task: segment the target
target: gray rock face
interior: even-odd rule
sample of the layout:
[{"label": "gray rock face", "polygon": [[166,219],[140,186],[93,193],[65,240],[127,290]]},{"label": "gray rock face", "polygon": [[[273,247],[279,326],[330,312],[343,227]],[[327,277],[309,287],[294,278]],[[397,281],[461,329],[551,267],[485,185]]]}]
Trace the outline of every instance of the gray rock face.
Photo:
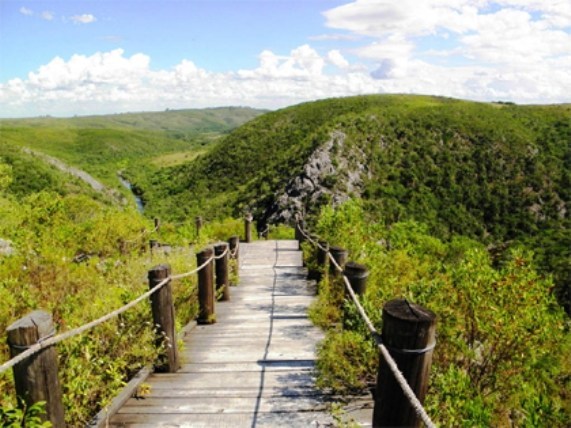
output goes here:
[{"label": "gray rock face", "polygon": [[346,154],[345,145],[346,134],[336,131],[331,134],[331,138],[313,153],[304,166],[302,172],[289,181],[283,192],[277,194],[272,205],[268,209],[265,216],[268,223],[292,223],[298,213],[303,215],[314,206],[325,203],[331,203],[335,206],[349,199],[351,194],[360,194],[362,183],[362,174],[367,171],[362,162],[364,156],[363,152],[353,153],[354,160],[350,163]]}]

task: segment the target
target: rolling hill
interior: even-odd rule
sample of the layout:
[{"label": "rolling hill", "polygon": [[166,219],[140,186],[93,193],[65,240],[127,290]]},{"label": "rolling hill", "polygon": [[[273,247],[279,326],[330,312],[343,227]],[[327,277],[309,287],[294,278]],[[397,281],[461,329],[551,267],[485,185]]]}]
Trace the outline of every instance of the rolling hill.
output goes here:
[{"label": "rolling hill", "polygon": [[149,212],[162,217],[179,218],[196,215],[218,217],[252,211],[260,223],[288,221],[296,211],[306,214],[317,214],[322,206],[338,204],[352,197],[362,198],[374,220],[389,225],[397,221],[412,219],[426,223],[433,235],[446,239],[458,234],[477,239],[489,245],[504,245],[511,242],[524,242],[534,248],[543,268],[556,272],[557,282],[568,291],[570,274],[569,257],[571,238],[569,215],[571,195],[571,106],[523,106],[495,103],[479,103],[436,97],[396,95],[380,95],[325,100],[303,104],[263,115],[237,129],[223,139],[210,151],[190,162],[158,170],[153,176],[137,176],[135,181],[144,192]]}]

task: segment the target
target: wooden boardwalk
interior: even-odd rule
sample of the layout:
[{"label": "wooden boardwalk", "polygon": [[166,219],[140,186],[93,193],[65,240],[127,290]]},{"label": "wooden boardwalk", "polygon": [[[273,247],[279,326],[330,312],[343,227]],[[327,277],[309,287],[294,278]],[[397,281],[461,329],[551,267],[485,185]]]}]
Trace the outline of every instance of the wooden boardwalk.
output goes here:
[{"label": "wooden boardwalk", "polygon": [[141,399],[130,398],[110,420],[109,427],[154,427],[158,426],[181,427],[316,427],[333,426],[333,419],[328,411],[331,397],[316,390],[314,385],[315,348],[323,333],[308,320],[307,310],[315,294],[314,285],[307,281],[297,241],[259,241],[240,245],[240,285],[231,289],[231,301],[216,303],[217,324],[194,327],[184,338],[183,367],[176,374],[152,374],[145,382],[150,385],[150,394]]}]

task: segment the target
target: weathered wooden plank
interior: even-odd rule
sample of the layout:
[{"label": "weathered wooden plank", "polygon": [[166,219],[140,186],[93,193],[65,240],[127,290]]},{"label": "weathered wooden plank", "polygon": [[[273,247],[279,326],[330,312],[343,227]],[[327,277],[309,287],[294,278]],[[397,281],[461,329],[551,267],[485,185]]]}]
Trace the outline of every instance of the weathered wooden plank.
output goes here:
[{"label": "weathered wooden plank", "polygon": [[276,397],[189,397],[179,398],[175,397],[161,398],[146,398],[138,400],[129,400],[118,413],[122,414],[129,413],[166,413],[173,414],[180,413],[184,414],[207,413],[230,413],[261,412],[285,412],[326,411],[328,407],[328,401],[323,397],[300,396]]},{"label": "weathered wooden plank", "polygon": [[263,370],[268,371],[290,371],[293,369],[300,371],[311,371],[315,369],[315,360],[300,360],[296,361],[286,360],[259,360],[254,362],[215,363],[193,363],[183,364],[179,372],[184,373],[213,372],[259,372]]},{"label": "weathered wooden plank", "polygon": [[252,375],[252,373],[242,373],[238,372],[221,374],[219,373],[178,373],[174,374],[168,373],[149,376],[147,382],[152,384],[152,388],[212,388],[216,387],[223,388],[249,387],[253,388],[262,385],[270,387],[288,385],[292,387],[304,386],[309,387],[314,386],[315,377],[313,373],[309,372],[300,372],[292,369],[292,371],[274,372],[268,372],[258,375]]},{"label": "weathered wooden plank", "polygon": [[198,390],[194,389],[157,389],[153,390],[144,398],[159,398],[163,399],[170,398],[198,398],[203,397],[216,398],[231,397],[235,398],[282,397],[325,397],[329,398],[333,394],[326,394],[316,390],[314,387],[294,387],[287,386],[283,387],[246,388],[228,388],[224,389],[216,388]]},{"label": "weathered wooden plank", "polygon": [[109,426],[114,427],[148,428],[163,427],[182,427],[205,428],[217,427],[246,428],[256,427],[260,428],[271,427],[286,427],[299,428],[325,426],[332,426],[333,418],[320,412],[259,413],[207,414],[181,415],[177,414],[153,414],[149,415],[135,414],[125,414],[117,415]]}]

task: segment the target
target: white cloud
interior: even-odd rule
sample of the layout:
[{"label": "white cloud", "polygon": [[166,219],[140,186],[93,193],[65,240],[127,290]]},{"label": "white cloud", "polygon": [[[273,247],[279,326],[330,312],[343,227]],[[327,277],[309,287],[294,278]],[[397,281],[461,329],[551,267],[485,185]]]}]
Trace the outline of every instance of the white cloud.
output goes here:
[{"label": "white cloud", "polygon": [[42,19],[49,21],[53,20],[55,15],[53,12],[49,11],[43,11],[40,16],[41,16]]},{"label": "white cloud", "polygon": [[328,62],[341,69],[347,69],[350,65],[348,61],[343,57],[339,50],[332,50],[328,52],[327,57]]},{"label": "white cloud", "polygon": [[[477,100],[509,100],[522,103],[543,102],[569,102],[568,90],[571,86],[571,55],[550,59],[524,70],[514,67],[501,70],[490,66],[468,66],[444,67],[413,58],[397,57],[377,62],[373,69],[368,70],[351,63],[336,49],[322,56],[309,45],[302,45],[283,56],[267,50],[260,53],[258,66],[252,69],[227,72],[214,72],[203,69],[190,60],[184,60],[170,69],[152,70],[150,57],[141,53],[129,56],[121,49],[96,53],[90,56],[75,55],[67,60],[57,57],[23,79],[14,79],[0,85],[0,116],[71,115],[193,107],[211,107],[225,105],[247,105],[255,107],[277,108],[313,99],[361,94],[390,92],[435,94]],[[330,75],[324,64],[335,65],[339,71]]]},{"label": "white cloud", "polygon": [[372,77],[383,82],[383,88],[389,91],[430,93],[485,100],[506,99],[522,102],[546,102],[569,101],[565,88],[571,81],[568,64],[571,53],[571,0],[398,0],[356,0],[324,12],[327,27],[375,39],[351,50],[352,54],[369,64]]},{"label": "white cloud", "polygon": [[263,51],[259,56],[260,66],[253,70],[239,70],[238,75],[244,79],[267,78],[274,78],[309,79],[321,74],[326,61],[312,48],[306,44],[292,50],[289,56],[279,56],[268,50]]},{"label": "white cloud", "polygon": [[97,19],[94,15],[90,14],[84,14],[80,15],[75,15],[70,17],[71,21],[76,24],[88,24],[97,21]]},{"label": "white cloud", "polygon": [[20,13],[24,15],[29,16],[33,15],[33,11],[32,10],[25,7],[21,7],[19,10]]}]

